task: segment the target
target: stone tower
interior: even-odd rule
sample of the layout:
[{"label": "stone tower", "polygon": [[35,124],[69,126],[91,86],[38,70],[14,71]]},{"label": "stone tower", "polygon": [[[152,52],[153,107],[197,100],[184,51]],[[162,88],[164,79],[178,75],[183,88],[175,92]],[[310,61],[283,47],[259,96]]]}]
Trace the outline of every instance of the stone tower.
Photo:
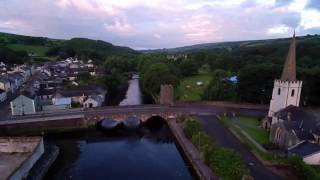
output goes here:
[{"label": "stone tower", "polygon": [[159,103],[162,105],[173,105],[174,101],[173,85],[172,87],[172,85],[164,84],[166,85],[161,85],[160,92],[160,96]]},{"label": "stone tower", "polygon": [[302,81],[297,80],[296,77],[296,43],[295,32],[292,39],[289,50],[283,69],[281,78],[274,81],[274,86],[272,96],[272,98],[270,102],[268,117],[272,117],[274,113],[290,105],[299,106],[300,101],[300,97],[302,85]]}]

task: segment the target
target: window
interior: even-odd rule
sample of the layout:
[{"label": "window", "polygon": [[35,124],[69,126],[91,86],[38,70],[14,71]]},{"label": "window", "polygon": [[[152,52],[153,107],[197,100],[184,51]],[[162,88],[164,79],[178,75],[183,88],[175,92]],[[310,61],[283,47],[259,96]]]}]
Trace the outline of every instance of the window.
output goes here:
[{"label": "window", "polygon": [[291,92],[291,97],[293,97],[295,93],[295,92],[294,88]]},{"label": "window", "polygon": [[280,95],[281,91],[280,87],[279,89],[278,87],[278,95]]}]

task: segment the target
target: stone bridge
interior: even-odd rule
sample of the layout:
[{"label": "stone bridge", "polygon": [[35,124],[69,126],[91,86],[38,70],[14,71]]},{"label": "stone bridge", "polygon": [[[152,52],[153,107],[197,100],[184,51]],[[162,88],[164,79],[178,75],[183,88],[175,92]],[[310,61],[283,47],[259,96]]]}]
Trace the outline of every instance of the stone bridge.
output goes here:
[{"label": "stone bridge", "polygon": [[142,123],[154,116],[159,116],[168,121],[175,119],[181,116],[208,114],[218,114],[224,112],[235,112],[251,116],[253,112],[254,115],[265,116],[267,111],[263,109],[245,105],[231,106],[225,104],[221,105],[195,104],[178,104],[176,105],[150,105],[128,106],[111,106],[87,109],[77,108],[79,109],[72,109],[47,112],[40,112],[35,114],[15,117],[9,120],[4,121],[0,121],[0,135],[29,135],[27,134],[37,135],[44,132],[63,131],[73,129],[84,129],[93,127],[100,121],[104,119],[109,118],[119,122],[124,121],[130,117],[137,117]]},{"label": "stone bridge", "polygon": [[11,120],[4,121],[0,121],[0,135],[39,134],[45,132],[58,131],[74,129],[83,129],[93,127],[100,121],[107,118],[110,118],[116,121],[120,122],[124,121],[130,117],[138,118],[141,122],[145,122],[152,117],[159,116],[168,121],[168,120],[177,118],[183,115],[190,115],[191,113],[183,110],[183,109],[172,106],[158,105],[142,105],[144,106],[109,107],[105,107],[86,109],[74,109],[50,112],[43,113],[37,113],[35,114],[17,117]]}]

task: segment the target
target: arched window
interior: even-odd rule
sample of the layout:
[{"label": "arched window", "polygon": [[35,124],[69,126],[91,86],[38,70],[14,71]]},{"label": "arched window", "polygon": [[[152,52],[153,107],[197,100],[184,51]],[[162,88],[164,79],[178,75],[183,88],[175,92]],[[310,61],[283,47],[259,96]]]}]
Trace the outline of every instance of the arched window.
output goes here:
[{"label": "arched window", "polygon": [[280,95],[281,91],[280,87],[279,89],[278,87],[278,95]]},{"label": "arched window", "polygon": [[295,92],[294,88],[291,92],[291,97],[293,97],[295,93]]}]

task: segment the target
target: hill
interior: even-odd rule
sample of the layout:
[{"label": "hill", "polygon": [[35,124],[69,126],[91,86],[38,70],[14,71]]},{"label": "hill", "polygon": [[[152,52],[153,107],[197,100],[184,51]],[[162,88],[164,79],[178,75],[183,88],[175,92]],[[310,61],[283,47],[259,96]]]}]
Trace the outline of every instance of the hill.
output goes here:
[{"label": "hill", "polygon": [[[127,47],[116,46],[110,43],[104,41],[98,40],[94,40],[83,38],[74,38],[69,40],[53,39],[45,37],[36,37],[20,35],[5,33],[0,33],[0,60],[9,63],[21,63],[20,58],[25,60],[32,55],[33,59],[47,61],[45,60],[65,58],[72,56],[76,56],[82,58],[89,59],[87,58],[93,59],[99,62],[104,61],[107,57],[115,55],[134,55],[138,53],[134,50]],[[23,58],[20,56],[23,55]]]},{"label": "hill", "polygon": [[[273,39],[259,40],[238,41],[230,42],[225,42],[209,43],[199,44],[174,48],[165,49],[145,50],[141,50],[142,53],[161,53],[172,54],[191,53],[200,52],[208,50],[217,49],[229,48],[230,49],[240,48],[244,48],[268,46],[270,45],[275,46],[284,44],[288,44],[290,41],[291,37],[286,38]],[[319,38],[320,40],[320,35],[306,35],[308,36],[303,36],[297,37],[298,41],[299,42],[307,43],[313,41],[318,41],[318,43],[320,43]]]}]

